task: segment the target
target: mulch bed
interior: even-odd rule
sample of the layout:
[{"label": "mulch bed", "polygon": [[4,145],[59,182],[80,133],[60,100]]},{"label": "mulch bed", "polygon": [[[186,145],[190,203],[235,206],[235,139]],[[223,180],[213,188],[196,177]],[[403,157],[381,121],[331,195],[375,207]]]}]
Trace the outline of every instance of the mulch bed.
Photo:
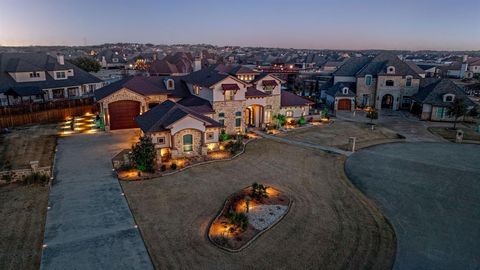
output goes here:
[{"label": "mulch bed", "polygon": [[[250,186],[236,193],[231,195],[226,201],[218,216],[211,222],[207,235],[210,241],[218,247],[231,252],[238,252],[245,248],[264,232],[271,228],[276,224],[287,214],[291,204],[291,200],[279,190],[272,187],[267,187],[268,197],[258,199],[251,197],[252,187]],[[231,211],[246,214],[249,220],[248,225],[245,229],[235,226],[231,222],[228,216]],[[266,211],[264,216],[254,215],[258,208],[262,208],[283,209],[279,212],[275,213]],[[271,220],[260,230],[254,219],[259,220],[269,219]],[[248,214],[247,212],[246,199],[248,197],[250,198]],[[264,211],[260,211],[262,214]]]}]

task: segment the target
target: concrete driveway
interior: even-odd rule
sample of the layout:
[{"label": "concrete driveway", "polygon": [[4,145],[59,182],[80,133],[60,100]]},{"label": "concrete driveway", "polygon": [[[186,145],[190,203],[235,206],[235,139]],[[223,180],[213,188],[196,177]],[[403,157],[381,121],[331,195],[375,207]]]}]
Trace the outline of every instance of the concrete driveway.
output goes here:
[{"label": "concrete driveway", "polygon": [[444,143],[400,143],[381,145],[362,150],[350,156],[345,165],[346,174],[356,186],[377,203],[394,227],[398,242],[394,269],[476,269],[480,268],[480,145]]},{"label": "concrete driveway", "polygon": [[42,254],[41,269],[153,269],[152,265],[143,241],[134,220],[120,186],[112,171],[111,158],[122,149],[130,147],[135,135],[133,130],[112,133],[105,133],[88,135],[84,134],[59,139],[56,160],[56,177],[50,193],[49,204],[51,208],[48,212],[44,240],[45,247]]}]

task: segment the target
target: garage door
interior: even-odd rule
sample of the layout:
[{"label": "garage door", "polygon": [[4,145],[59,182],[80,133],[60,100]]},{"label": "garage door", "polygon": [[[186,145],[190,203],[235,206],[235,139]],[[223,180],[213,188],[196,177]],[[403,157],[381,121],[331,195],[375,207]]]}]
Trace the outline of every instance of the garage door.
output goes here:
[{"label": "garage door", "polygon": [[338,100],[338,110],[351,110],[351,100],[349,99],[342,99]]},{"label": "garage door", "polygon": [[108,105],[110,118],[110,130],[134,128],[138,127],[133,119],[140,114],[140,103],[135,101],[116,101]]}]

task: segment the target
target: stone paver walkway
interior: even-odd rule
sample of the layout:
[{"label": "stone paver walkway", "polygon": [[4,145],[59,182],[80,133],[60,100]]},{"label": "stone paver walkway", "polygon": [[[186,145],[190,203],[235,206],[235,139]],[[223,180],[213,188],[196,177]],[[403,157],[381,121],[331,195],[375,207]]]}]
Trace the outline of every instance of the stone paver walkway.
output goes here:
[{"label": "stone paver walkway", "polygon": [[349,151],[346,151],[333,147],[322,145],[315,144],[304,142],[292,140],[289,139],[276,136],[267,134],[263,132],[255,130],[252,130],[252,132],[258,135],[275,141],[303,147],[320,150],[330,153],[334,153],[342,155],[349,156],[353,153]]},{"label": "stone paver walkway", "polygon": [[43,250],[41,264],[41,269],[49,270],[54,269],[153,269],[151,261],[117,179],[112,172],[111,157],[122,149],[131,147],[131,142],[135,135],[133,131],[124,131],[114,134],[105,133],[90,135],[75,135],[70,137],[59,139],[56,160],[56,177],[49,196],[49,209],[47,217],[44,242],[47,246]]}]

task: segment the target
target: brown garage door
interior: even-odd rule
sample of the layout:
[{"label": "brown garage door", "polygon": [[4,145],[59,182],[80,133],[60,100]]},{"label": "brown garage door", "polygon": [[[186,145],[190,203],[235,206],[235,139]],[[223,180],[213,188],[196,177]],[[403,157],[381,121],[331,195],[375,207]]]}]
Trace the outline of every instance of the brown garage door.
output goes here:
[{"label": "brown garage door", "polygon": [[135,101],[116,101],[108,105],[110,118],[110,130],[134,128],[138,127],[133,119],[140,114],[140,103]]},{"label": "brown garage door", "polygon": [[351,110],[351,100],[349,99],[342,99],[338,100],[338,110]]}]

